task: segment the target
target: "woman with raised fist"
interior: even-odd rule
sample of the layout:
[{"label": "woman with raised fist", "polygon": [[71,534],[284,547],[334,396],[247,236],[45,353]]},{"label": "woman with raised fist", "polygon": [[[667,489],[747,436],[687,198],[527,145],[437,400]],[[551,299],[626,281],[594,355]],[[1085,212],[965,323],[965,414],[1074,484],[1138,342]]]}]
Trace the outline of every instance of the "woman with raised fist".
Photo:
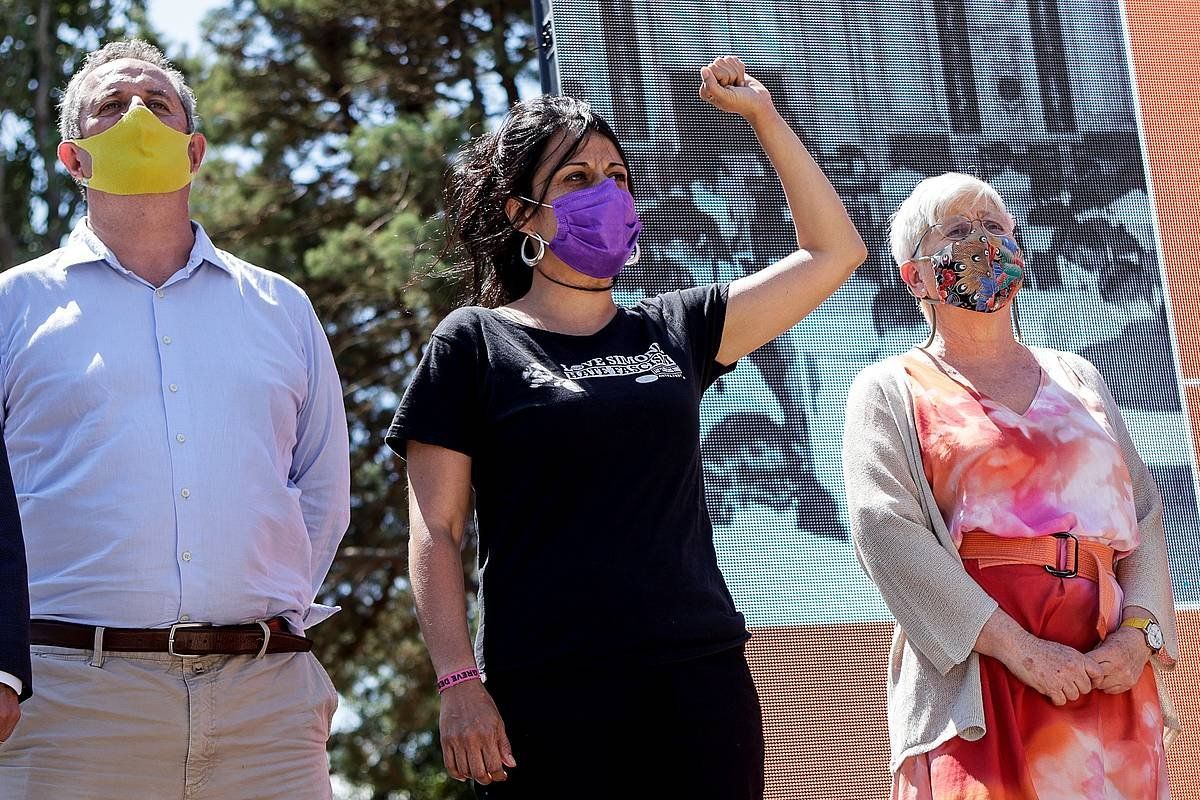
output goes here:
[{"label": "woman with raised fist", "polygon": [[[476,305],[457,309],[439,324],[397,412],[386,442],[408,462],[411,577],[418,615],[440,683],[442,748],[449,773],[488,798],[617,797],[760,798],[763,791],[763,741],[760,704],[742,649],[749,636],[718,569],[702,484],[698,409],[705,388],[747,354],[788,330],[839,287],[865,258],[865,249],[833,188],[777,111],[768,92],[734,56],[702,67],[700,95],[713,106],[750,122],[779,176],[791,208],[799,248],[783,260],[730,283],[681,288],[622,309],[612,299],[613,282],[622,268],[638,259],[640,223],[634,204],[635,178],[613,130],[583,102],[565,97],[542,97],[516,105],[498,129],[467,144],[449,177],[446,208],[451,241],[473,278]],[[480,578],[478,636],[472,650],[460,550],[473,508],[478,525]]]}]

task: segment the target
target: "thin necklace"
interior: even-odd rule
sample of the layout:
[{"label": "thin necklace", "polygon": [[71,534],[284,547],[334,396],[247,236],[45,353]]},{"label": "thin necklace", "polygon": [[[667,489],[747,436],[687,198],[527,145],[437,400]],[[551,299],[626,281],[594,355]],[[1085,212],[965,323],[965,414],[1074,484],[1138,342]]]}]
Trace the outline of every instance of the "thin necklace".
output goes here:
[{"label": "thin necklace", "polygon": [[613,278],[608,286],[596,287],[591,287],[579,286],[559,280],[551,276],[538,266],[537,269],[538,273],[551,282],[564,287],[580,291],[595,292],[604,292],[611,291],[615,286],[617,278]]}]

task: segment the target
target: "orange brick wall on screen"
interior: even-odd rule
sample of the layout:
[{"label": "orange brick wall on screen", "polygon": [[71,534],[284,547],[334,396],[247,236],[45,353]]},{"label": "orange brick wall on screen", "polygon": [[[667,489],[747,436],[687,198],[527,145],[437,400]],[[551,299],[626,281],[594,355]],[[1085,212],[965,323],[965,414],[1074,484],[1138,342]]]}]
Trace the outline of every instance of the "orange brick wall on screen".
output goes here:
[{"label": "orange brick wall on screen", "polygon": [[888,746],[885,711],[886,695],[886,657],[892,630],[892,624],[863,624],[798,628],[788,627],[755,629],[747,652],[763,706],[767,756],[767,797],[772,799],[837,800],[887,797],[888,780]]},{"label": "orange brick wall on screen", "polygon": [[[763,706],[767,748],[767,800],[887,800],[889,787],[885,676],[891,624],[860,624],[800,628],[788,627],[755,629],[748,652]],[[1167,678],[1184,729],[1167,754],[1173,794],[1176,800],[1200,799],[1200,691],[1200,611],[1183,611],[1178,616],[1182,652],[1179,665]]]},{"label": "orange brick wall on screen", "polygon": [[[1200,381],[1200,283],[1197,279],[1198,259],[1194,242],[1200,217],[1200,51],[1195,46],[1196,21],[1199,10],[1195,3],[1182,0],[1126,0],[1125,8],[1139,96],[1145,140],[1163,248],[1163,256],[1178,338],[1182,373],[1185,382]],[[1194,430],[1200,430],[1200,419],[1195,415],[1200,405],[1200,385],[1186,387]]]}]

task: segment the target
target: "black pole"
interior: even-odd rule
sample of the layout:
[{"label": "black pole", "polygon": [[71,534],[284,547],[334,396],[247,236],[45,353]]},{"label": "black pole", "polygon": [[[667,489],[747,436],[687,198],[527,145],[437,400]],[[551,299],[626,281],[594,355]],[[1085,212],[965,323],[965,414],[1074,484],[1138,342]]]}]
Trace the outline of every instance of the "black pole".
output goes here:
[{"label": "black pole", "polygon": [[532,0],[534,34],[537,46],[540,81],[543,94],[559,94],[554,49],[552,19],[552,13],[549,8],[551,0]]}]

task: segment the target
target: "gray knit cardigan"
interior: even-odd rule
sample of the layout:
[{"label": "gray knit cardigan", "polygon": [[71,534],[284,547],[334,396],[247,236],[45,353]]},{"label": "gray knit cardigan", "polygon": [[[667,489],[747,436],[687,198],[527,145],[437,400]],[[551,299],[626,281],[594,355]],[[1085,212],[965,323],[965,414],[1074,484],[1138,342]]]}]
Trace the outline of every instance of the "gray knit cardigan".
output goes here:
[{"label": "gray knit cardigan", "polygon": [[[978,654],[973,649],[981,630],[998,605],[966,572],[936,503],[923,467],[909,388],[901,357],[895,356],[860,371],[849,392],[843,448],[843,465],[852,536],[859,560],[897,621],[889,658],[888,715],[893,773],[908,757],[927,752],[956,736],[973,741],[986,735]],[[1180,726],[1161,674],[1179,657],[1178,642],[1159,491],[1135,448],[1106,383],[1092,364],[1078,355],[1040,348],[1030,348],[1049,378],[1074,391],[1091,391],[1102,400],[1130,472],[1142,544],[1119,562],[1114,572],[1125,593],[1124,605],[1142,606],[1155,615],[1166,639],[1162,658],[1152,660],[1166,726],[1164,734],[1169,743]]]}]

